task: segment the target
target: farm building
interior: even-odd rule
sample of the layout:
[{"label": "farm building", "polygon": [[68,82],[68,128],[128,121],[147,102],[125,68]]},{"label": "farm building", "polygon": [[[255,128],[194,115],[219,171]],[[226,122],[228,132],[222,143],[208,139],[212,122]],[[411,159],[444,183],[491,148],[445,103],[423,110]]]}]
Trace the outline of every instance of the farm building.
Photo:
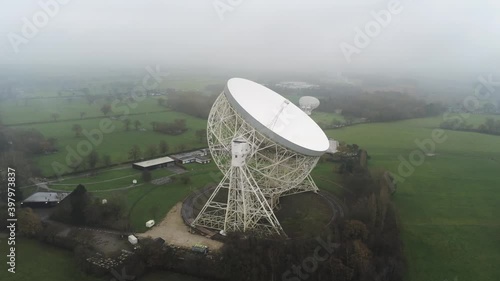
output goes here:
[{"label": "farm building", "polygon": [[135,163],[131,166],[135,169],[142,170],[152,170],[163,167],[170,167],[175,165],[175,160],[167,156],[168,157],[163,157],[155,159]]},{"label": "farm building", "polygon": [[177,161],[182,164],[196,163],[205,164],[210,163],[211,159],[208,156],[208,150],[206,149],[200,149],[202,150],[191,151],[193,152],[188,152],[172,155],[172,159],[173,158]]},{"label": "farm building", "polygon": [[70,193],[47,192],[38,192],[33,194],[27,198],[22,202],[21,201],[21,206],[26,207],[50,207],[54,206],[58,204],[66,198]]},{"label": "farm building", "polygon": [[195,161],[196,163],[205,164],[210,163],[211,159],[209,157],[205,156],[199,156],[197,157],[196,157]]}]

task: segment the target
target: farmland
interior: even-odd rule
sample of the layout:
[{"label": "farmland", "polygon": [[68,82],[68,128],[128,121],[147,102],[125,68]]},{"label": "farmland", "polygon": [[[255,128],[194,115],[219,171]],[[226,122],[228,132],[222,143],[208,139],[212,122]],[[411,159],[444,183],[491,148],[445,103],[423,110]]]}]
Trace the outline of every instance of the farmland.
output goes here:
[{"label": "farmland", "polygon": [[[141,127],[146,130],[136,130],[133,128],[126,132],[122,121],[108,119],[111,123],[111,132],[107,133],[102,133],[102,140],[93,146],[96,152],[102,155],[106,154],[110,156],[112,163],[118,163],[129,161],[128,154],[129,149],[134,145],[138,144],[143,152],[150,145],[157,145],[162,140],[166,141],[169,147],[169,152],[174,152],[179,151],[178,146],[182,144],[188,149],[193,148],[197,148],[206,146],[205,142],[201,142],[195,135],[195,130],[205,128],[206,124],[204,120],[192,117],[184,114],[171,111],[154,113],[129,116],[133,121],[137,120],[141,122]],[[88,119],[78,121],[65,121],[31,125],[14,126],[17,128],[29,130],[33,128],[39,131],[47,138],[52,137],[57,139],[58,152],[51,154],[38,156],[35,160],[45,176],[51,176],[55,174],[52,163],[57,162],[67,166],[67,157],[71,150],[76,151],[83,141],[87,143],[88,139],[84,136],[76,137],[72,129],[73,124],[78,124],[85,130],[92,132],[100,128],[100,123],[104,118]],[[188,131],[176,136],[166,135],[152,131],[150,122],[170,122],[176,119],[185,119],[188,127]]]},{"label": "farmland", "polygon": [[[500,270],[493,265],[500,263],[499,241],[500,223],[495,215],[500,211],[499,179],[497,174],[500,169],[500,137],[468,132],[444,131],[445,142],[435,144],[435,151],[426,155],[421,164],[412,166],[412,171],[404,174],[394,197],[402,223],[406,254],[409,264],[408,281],[430,280],[451,280],[456,277],[460,280],[497,280]],[[170,147],[169,152],[175,152],[181,144],[188,149],[207,146],[194,135],[196,130],[205,128],[207,121],[160,107],[154,98],[149,98],[144,104],[140,104],[129,118],[140,121],[142,130],[125,130],[120,120],[111,120],[115,130],[104,135],[101,144],[94,146],[98,154],[109,154],[114,164],[128,161],[128,150],[136,143],[143,149],[164,139]],[[440,117],[416,119],[387,123],[370,123],[326,131],[328,136],[348,143],[355,143],[368,150],[370,157],[369,164],[372,169],[386,168],[396,175],[401,174],[402,163],[409,160],[410,155],[419,149],[415,142],[433,138],[433,129],[438,127],[444,119]],[[175,203],[181,200],[193,190],[217,181],[217,169],[213,163],[208,165],[188,164],[189,185],[178,181],[164,186],[157,186],[148,183],[126,190],[126,194],[132,227],[138,231],[145,231],[144,221],[151,218],[161,219]],[[75,108],[67,112],[61,111],[61,120],[52,123],[48,112],[38,113],[22,122],[43,120],[47,123],[13,126],[26,129],[35,128],[48,137],[56,137],[59,151],[53,154],[41,155],[36,158],[37,165],[47,177],[54,174],[51,164],[55,161],[65,163],[67,147],[74,148],[85,138],[76,137],[71,128],[76,122],[87,130],[98,128],[102,115],[97,109],[88,114],[98,118],[66,121],[82,109]],[[132,178],[141,176],[136,171],[126,169],[117,171],[100,172],[95,176],[78,179],[69,179],[51,187],[69,191],[77,183],[84,183],[89,191],[103,190],[129,185]],[[318,163],[312,174],[320,188],[339,193],[343,189],[339,184],[339,175],[335,174],[331,162]],[[172,121],[180,118],[186,120],[188,131],[176,136],[160,134],[151,130],[151,121]],[[10,106],[2,105],[2,118],[14,124],[18,115],[27,115],[20,110],[6,110]],[[335,119],[343,122],[343,116],[317,112],[311,116],[318,122],[328,123]],[[466,122],[477,125],[483,123],[486,118],[497,116],[471,115]],[[101,192],[97,196],[107,196],[113,193]],[[160,172],[153,177],[169,176]],[[110,180],[105,184],[98,183]]]},{"label": "farmland", "polygon": [[[476,133],[445,131],[446,141],[441,144],[436,144],[435,156],[427,156],[421,165],[414,167],[414,172],[399,184],[394,199],[400,213],[407,258],[409,263],[409,271],[408,280],[414,281],[427,280],[452,280],[456,277],[460,280],[496,280],[500,273],[500,269],[494,265],[500,263],[500,239],[498,235],[500,231],[500,222],[496,215],[500,210],[499,199],[500,180],[497,174],[500,169],[500,138]],[[432,128],[438,126],[442,118],[424,118],[390,123],[368,124],[328,131],[327,135],[349,143],[355,143],[367,149],[371,157],[369,163],[371,168],[382,167],[388,169],[397,175],[401,161],[398,156],[408,159],[410,154],[418,148],[414,141],[431,138]],[[470,120],[483,119],[485,116],[473,116]]]},{"label": "farmland", "polygon": [[[15,274],[10,273],[3,269],[0,273],[0,280],[19,281],[38,280],[42,281],[63,280],[94,281],[98,281],[107,280],[86,275],[79,270],[71,252],[46,245],[35,240],[23,239],[19,239],[17,245],[17,261]],[[181,274],[161,271],[157,271],[146,275],[139,280],[148,281],[165,280],[178,281],[203,281],[202,279],[196,278]],[[7,244],[5,239],[0,238],[0,249],[2,253],[7,252]],[[0,258],[0,263],[5,264],[7,259],[4,254]]]}]

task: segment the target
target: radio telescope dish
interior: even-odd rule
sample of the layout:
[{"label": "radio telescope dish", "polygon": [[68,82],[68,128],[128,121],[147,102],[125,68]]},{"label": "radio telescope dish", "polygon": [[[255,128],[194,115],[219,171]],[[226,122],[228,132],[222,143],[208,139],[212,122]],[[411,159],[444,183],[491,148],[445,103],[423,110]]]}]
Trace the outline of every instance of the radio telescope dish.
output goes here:
[{"label": "radio telescope dish", "polygon": [[299,108],[277,93],[257,83],[242,78],[233,78],[228,81],[224,90],[215,101],[208,118],[207,137],[209,148],[215,163],[224,175],[223,178],[191,225],[204,227],[220,231],[224,233],[234,231],[246,232],[250,231],[263,235],[271,234],[286,235],[272,211],[279,203],[279,197],[309,191],[318,191],[317,187],[309,174],[323,153],[329,149],[330,143],[325,134],[317,124]]},{"label": "radio telescope dish", "polygon": [[320,104],[320,102],[317,98],[309,96],[304,96],[299,99],[299,103],[300,107],[307,115],[311,115],[312,111],[317,108]]}]

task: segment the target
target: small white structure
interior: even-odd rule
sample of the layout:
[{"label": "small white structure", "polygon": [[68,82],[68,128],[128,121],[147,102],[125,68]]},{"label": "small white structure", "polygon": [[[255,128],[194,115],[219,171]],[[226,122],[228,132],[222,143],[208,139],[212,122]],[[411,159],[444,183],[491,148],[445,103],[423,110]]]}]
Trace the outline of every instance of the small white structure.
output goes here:
[{"label": "small white structure", "polygon": [[133,184],[137,184],[137,180],[135,178],[132,182]]},{"label": "small white structure", "polygon": [[155,225],[155,221],[154,220],[150,220],[146,222],[146,227],[150,228]]},{"label": "small white structure", "polygon": [[136,245],[138,242],[137,236],[136,238],[134,235],[130,235],[128,236],[128,240],[132,245]]},{"label": "small white structure", "polygon": [[102,199],[102,204],[104,204],[102,205],[107,204],[107,199]]}]

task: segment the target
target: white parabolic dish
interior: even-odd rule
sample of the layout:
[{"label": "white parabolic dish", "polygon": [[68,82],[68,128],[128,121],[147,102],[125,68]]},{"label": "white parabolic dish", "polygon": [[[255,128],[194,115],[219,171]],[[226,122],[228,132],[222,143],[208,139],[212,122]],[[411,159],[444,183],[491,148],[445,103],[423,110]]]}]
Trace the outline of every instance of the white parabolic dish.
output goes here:
[{"label": "white parabolic dish", "polygon": [[240,114],[243,119],[269,138],[278,143],[299,153],[311,156],[321,156],[329,147],[329,142],[327,137],[321,128],[305,113],[298,107],[277,93],[259,84],[249,80],[240,78],[232,78],[227,83],[226,89],[224,93],[231,105]]},{"label": "white parabolic dish", "polygon": [[318,99],[314,97],[308,96],[304,96],[299,99],[299,105],[302,106],[308,106],[314,109],[318,107],[320,103]]}]

